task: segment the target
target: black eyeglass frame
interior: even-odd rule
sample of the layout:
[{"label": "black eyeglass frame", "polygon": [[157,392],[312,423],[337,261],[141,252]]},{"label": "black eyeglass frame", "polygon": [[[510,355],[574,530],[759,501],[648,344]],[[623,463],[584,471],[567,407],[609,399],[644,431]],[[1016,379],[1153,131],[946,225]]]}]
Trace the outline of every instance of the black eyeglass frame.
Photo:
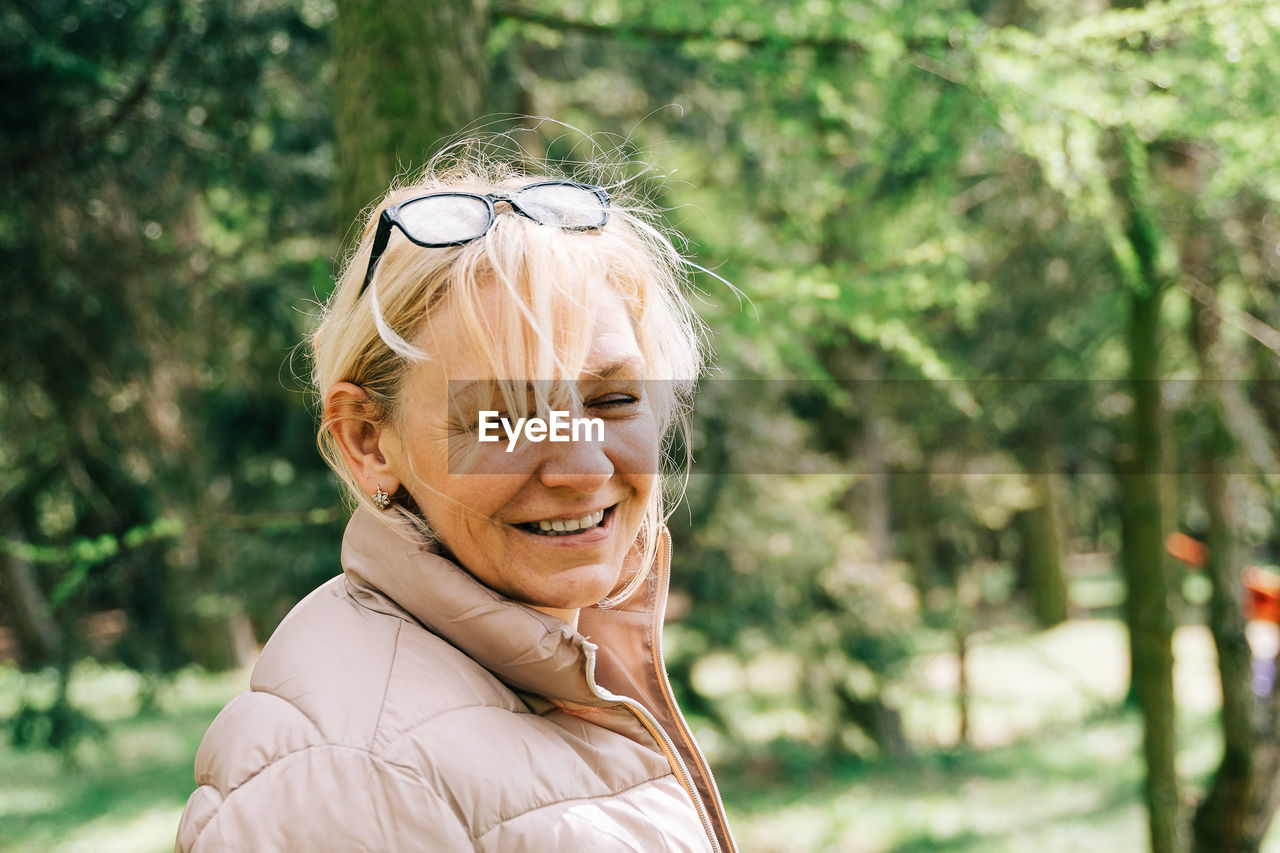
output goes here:
[{"label": "black eyeglass frame", "polygon": [[[525,185],[509,193],[501,191],[486,194],[457,191],[446,191],[429,193],[402,201],[388,207],[381,212],[360,294],[368,289],[378,262],[388,246],[393,226],[399,229],[406,239],[422,248],[444,248],[463,245],[484,236],[492,227],[496,219],[496,202],[506,202],[514,212],[540,224],[557,224],[544,222],[520,207],[516,199],[520,194],[539,187],[562,186],[573,187],[593,193],[601,201],[602,217],[598,224],[578,226],[557,225],[569,231],[588,231],[602,229],[609,220],[609,197],[605,188],[568,180],[548,180]],[[463,197],[484,201],[488,212],[488,221],[479,233],[465,239],[446,242],[432,242],[420,240],[412,235],[400,216],[401,209],[425,198]]]}]

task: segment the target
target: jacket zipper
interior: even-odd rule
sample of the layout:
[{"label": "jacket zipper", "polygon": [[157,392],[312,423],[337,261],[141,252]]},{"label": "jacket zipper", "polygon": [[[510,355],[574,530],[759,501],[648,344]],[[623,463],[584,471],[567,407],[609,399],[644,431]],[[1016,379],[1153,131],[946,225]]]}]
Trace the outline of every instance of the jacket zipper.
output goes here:
[{"label": "jacket zipper", "polygon": [[[657,680],[664,700],[676,725],[683,728],[684,739],[695,761],[700,763],[699,770],[707,781],[709,790],[715,802],[711,806],[719,806],[717,815],[724,829],[727,845],[732,852],[736,850],[723,810],[722,800],[714,776],[711,772],[704,756],[689,732],[687,724],[674,698],[666,671],[660,633],[661,621],[657,616],[658,611],[666,608],[655,608],[655,615],[651,622],[651,644],[654,650],[654,662]],[[662,546],[664,550],[662,557],[669,568],[671,555],[671,544],[670,535],[664,531]]]},{"label": "jacket zipper", "polygon": [[587,649],[588,657],[588,679],[593,691],[604,700],[617,703],[628,709],[641,723],[660,746],[669,762],[677,771],[680,783],[688,792],[707,836],[715,853],[723,853],[719,843],[709,816],[699,794],[693,777],[670,737],[662,728],[643,705],[627,697],[614,694],[599,687],[594,679],[595,659],[594,649]]}]

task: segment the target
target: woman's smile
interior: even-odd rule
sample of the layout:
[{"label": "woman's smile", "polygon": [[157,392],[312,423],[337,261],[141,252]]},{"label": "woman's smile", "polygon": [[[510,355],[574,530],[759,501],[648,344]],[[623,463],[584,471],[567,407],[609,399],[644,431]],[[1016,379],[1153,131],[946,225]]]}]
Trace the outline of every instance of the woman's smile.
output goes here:
[{"label": "woman's smile", "polygon": [[607,526],[607,517],[613,505],[576,516],[558,516],[537,521],[514,523],[517,529],[542,537],[559,538],[572,538],[580,542],[585,541],[586,535],[594,531],[604,531]]}]

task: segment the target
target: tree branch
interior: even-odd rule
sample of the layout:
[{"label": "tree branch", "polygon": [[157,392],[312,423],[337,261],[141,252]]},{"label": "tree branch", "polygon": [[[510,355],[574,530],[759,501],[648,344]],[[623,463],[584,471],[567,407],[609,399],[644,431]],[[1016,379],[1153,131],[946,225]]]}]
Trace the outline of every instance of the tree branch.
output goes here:
[{"label": "tree branch", "polygon": [[[835,49],[860,54],[866,52],[866,46],[861,41],[841,36],[761,35],[728,32],[722,33],[704,29],[671,29],[624,22],[609,24],[584,19],[564,17],[512,4],[499,4],[492,9],[492,17],[496,20],[513,20],[531,24],[562,32],[576,32],[615,39],[630,38],[667,42],[693,42],[708,41],[737,44],[747,47],[776,47],[786,50],[801,48]],[[903,43],[909,50],[918,51],[933,47],[952,47],[947,39],[907,38]]]},{"label": "tree branch", "polygon": [[118,104],[112,113],[95,122],[84,124],[77,128],[51,133],[49,143],[34,145],[10,158],[8,165],[15,170],[27,169],[55,156],[73,153],[104,137],[123,123],[135,112],[150,91],[159,68],[167,56],[176,38],[180,21],[181,0],[170,0],[166,9],[164,28],[133,87]]},{"label": "tree branch", "polygon": [[1280,355],[1280,330],[1275,329],[1256,317],[1242,310],[1221,307],[1213,297],[1213,291],[1204,283],[1184,273],[1181,280],[1181,289],[1224,321],[1238,329],[1275,354]]}]

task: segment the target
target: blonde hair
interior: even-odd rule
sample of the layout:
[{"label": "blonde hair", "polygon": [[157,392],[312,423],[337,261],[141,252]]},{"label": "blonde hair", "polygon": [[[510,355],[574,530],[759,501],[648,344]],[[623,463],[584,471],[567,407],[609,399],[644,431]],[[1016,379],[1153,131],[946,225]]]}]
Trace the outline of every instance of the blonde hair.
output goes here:
[{"label": "blonde hair", "polygon": [[[540,180],[570,177],[600,186],[598,175],[561,175],[541,164],[531,171],[518,158],[489,156],[490,143],[473,141],[449,148],[412,179],[393,188],[364,214],[360,240],[349,256],[310,340],[314,387],[321,397],[336,383],[346,381],[364,388],[369,400],[365,407],[323,410],[317,437],[322,455],[343,481],[353,503],[374,506],[348,467],[329,428],[340,419],[355,418],[393,427],[401,411],[398,404],[405,380],[414,366],[429,357],[413,344],[444,301],[491,376],[513,378],[498,382],[508,403],[526,398],[525,379],[575,379],[585,360],[597,296],[589,283],[601,280],[622,298],[644,357],[654,410],[668,464],[674,433],[687,430],[688,403],[704,364],[703,328],[684,295],[688,265],[650,208],[627,194],[625,186],[610,183],[609,221],[599,231],[577,232],[539,225],[525,217],[499,212],[487,235],[459,247],[423,248],[394,236],[380,260],[367,290],[361,291],[379,217],[388,206],[422,194],[440,191],[490,192],[511,189]],[[625,600],[642,584],[656,560],[661,526],[669,516],[662,483],[652,493],[639,533],[640,569],[602,607]],[[499,311],[480,311],[482,288],[496,284],[503,295]],[[396,502],[395,511],[430,536],[427,522]],[[674,467],[687,474],[687,458]]]}]

